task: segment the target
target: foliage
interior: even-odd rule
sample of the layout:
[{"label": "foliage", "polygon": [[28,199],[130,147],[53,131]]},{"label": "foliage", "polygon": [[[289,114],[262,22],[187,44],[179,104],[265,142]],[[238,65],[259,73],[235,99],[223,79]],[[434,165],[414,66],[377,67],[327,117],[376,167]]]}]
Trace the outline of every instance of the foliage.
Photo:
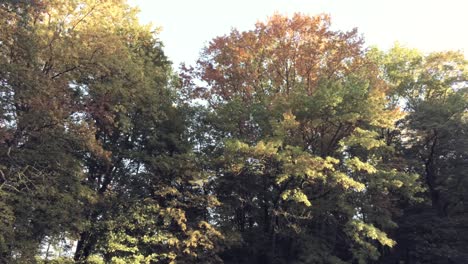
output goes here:
[{"label": "foliage", "polygon": [[441,52],[424,55],[414,50],[410,50],[397,45],[387,53],[381,53],[376,57],[380,59],[386,81],[392,86],[394,100],[404,104],[408,114],[403,123],[405,129],[400,140],[406,152],[405,157],[413,164],[409,169],[423,176],[427,190],[423,198],[427,203],[405,208],[406,214],[399,219],[400,228],[397,234],[401,242],[395,253],[388,256],[389,261],[401,260],[410,263],[451,263],[463,262],[466,258],[466,231],[462,224],[467,218],[466,197],[467,131],[467,122],[466,115],[468,107],[467,94],[468,65],[462,54],[457,52]]},{"label": "foliage", "polygon": [[[217,175],[212,186],[222,204],[215,214],[220,227],[227,237],[228,248],[221,255],[226,263],[294,263],[365,262],[379,257],[379,248],[392,247],[396,244],[386,233],[396,226],[394,219],[399,213],[399,202],[417,200],[416,193],[423,191],[416,174],[407,173],[407,164],[401,162],[402,153],[396,151],[393,140],[386,135],[404,115],[400,108],[388,104],[389,87],[380,76],[379,66],[366,55],[356,31],[347,32],[331,31],[328,16],[310,17],[297,14],[291,18],[275,15],[265,23],[257,23],[254,30],[243,32],[233,31],[228,35],[214,39],[204,51],[196,67],[185,69],[185,75],[204,81],[201,85],[186,78],[186,95],[209,101],[212,134],[224,135],[225,140],[219,140],[211,158],[216,162],[211,168]],[[399,157],[400,164],[394,164]]]},{"label": "foliage", "polygon": [[[149,26],[143,26],[138,23],[135,10],[121,0],[103,1],[88,0],[84,1],[43,1],[2,3],[0,51],[1,61],[1,149],[1,194],[2,226],[0,236],[1,262],[32,263],[38,255],[49,258],[40,252],[44,241],[64,236],[77,242],[74,258],[76,262],[91,262],[90,258],[119,262],[130,260],[138,261],[143,256],[148,263],[155,254],[165,254],[172,260],[188,261],[196,257],[216,256],[215,240],[220,234],[202,218],[210,204],[202,185],[193,183],[203,181],[204,175],[192,169],[196,161],[187,138],[184,106],[177,107],[170,63],[164,55],[161,44]],[[167,240],[159,238],[145,238],[169,232],[172,238],[187,243],[186,247],[165,247]],[[134,236],[144,239],[138,251],[132,250]],[[136,230],[132,227],[137,219],[146,222],[146,228]],[[181,222],[183,217],[185,227],[175,232],[173,224]],[[158,215],[165,221],[151,220]],[[157,247],[167,248],[163,253]],[[176,222],[169,223],[168,216]],[[116,219],[122,222],[116,226]]]},{"label": "foliage", "polygon": [[466,253],[468,135],[468,64],[461,53],[451,51],[426,54],[397,45],[386,52],[366,47],[356,29],[346,32],[332,29],[328,15],[312,17],[300,14],[288,17],[276,14],[247,31],[232,30],[229,34],[215,38],[204,48],[196,65],[183,66],[179,77],[174,73],[155,29],[138,23],[137,10],[121,0],[2,1],[0,8],[0,263],[272,263],[463,263],[468,257]]}]

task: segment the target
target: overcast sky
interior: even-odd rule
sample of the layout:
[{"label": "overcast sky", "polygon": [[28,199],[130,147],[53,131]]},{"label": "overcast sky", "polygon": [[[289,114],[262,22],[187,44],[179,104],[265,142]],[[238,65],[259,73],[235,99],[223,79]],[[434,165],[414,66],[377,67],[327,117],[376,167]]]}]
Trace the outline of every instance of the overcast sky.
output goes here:
[{"label": "overcast sky", "polygon": [[276,12],[283,14],[291,15],[297,12],[313,15],[324,13],[331,14],[332,24],[335,29],[348,30],[357,27],[360,33],[364,35],[367,45],[375,45],[387,50],[396,40],[407,46],[420,49],[426,52],[451,49],[464,51],[466,58],[468,53],[468,0],[325,0],[164,0],[130,0],[130,4],[138,6],[141,10],[140,17],[142,23],[151,23],[155,26],[163,28],[160,37],[164,44],[166,53],[177,68],[179,63],[184,62],[191,64],[197,59],[200,51],[212,38],[229,33],[232,28],[247,30],[253,28],[256,21],[263,21]]}]

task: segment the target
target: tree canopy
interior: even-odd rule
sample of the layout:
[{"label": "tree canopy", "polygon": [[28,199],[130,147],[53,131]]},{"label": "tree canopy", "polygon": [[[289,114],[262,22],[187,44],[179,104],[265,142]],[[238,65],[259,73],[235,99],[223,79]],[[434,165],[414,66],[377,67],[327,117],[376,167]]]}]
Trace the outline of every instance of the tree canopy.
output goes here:
[{"label": "tree canopy", "polygon": [[453,51],[426,54],[397,44],[387,52],[366,45],[356,28],[347,32],[333,29],[328,15],[311,16],[296,14],[290,17],[276,14],[246,31],[234,30],[209,42],[195,65],[183,65],[177,73],[165,54],[157,30],[138,21],[138,11],[123,0],[2,1],[0,9],[0,263],[272,263],[462,263],[467,260],[468,118],[468,64],[462,53]]}]

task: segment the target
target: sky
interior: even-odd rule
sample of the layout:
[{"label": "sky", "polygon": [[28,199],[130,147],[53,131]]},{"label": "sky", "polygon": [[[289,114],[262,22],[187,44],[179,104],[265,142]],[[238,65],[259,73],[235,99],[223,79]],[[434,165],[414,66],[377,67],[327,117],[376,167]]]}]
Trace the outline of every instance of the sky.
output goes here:
[{"label": "sky", "polygon": [[359,31],[364,37],[367,46],[376,45],[382,49],[389,49],[396,41],[410,48],[417,48],[425,52],[448,50],[462,50],[468,59],[468,0],[312,0],[130,0],[130,5],[137,6],[141,9],[139,16],[142,23],[151,23],[162,30],[158,37],[164,42],[166,53],[176,68],[181,63],[193,64],[199,56],[200,52],[214,37],[227,34],[234,28],[241,30],[247,30],[252,29],[257,21],[264,21],[276,12],[281,14],[290,15],[299,12],[310,15],[325,13],[331,15],[333,28],[345,31],[357,27]]}]

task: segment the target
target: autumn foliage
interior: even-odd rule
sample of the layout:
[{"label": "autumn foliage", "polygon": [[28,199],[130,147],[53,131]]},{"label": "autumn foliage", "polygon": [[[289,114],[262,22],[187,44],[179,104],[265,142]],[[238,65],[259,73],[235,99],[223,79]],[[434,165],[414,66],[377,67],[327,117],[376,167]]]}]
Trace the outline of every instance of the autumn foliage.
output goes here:
[{"label": "autumn foliage", "polygon": [[426,54],[396,45],[387,52],[365,46],[363,38],[356,29],[347,32],[332,29],[330,16],[296,14],[290,17],[276,14],[246,31],[234,30],[209,42],[194,65],[183,65],[178,73],[174,71],[155,30],[138,22],[137,11],[122,0],[36,1],[2,1],[0,7],[0,263],[264,263],[464,263],[466,259],[466,239],[468,171],[467,62],[461,53],[452,51]]}]

